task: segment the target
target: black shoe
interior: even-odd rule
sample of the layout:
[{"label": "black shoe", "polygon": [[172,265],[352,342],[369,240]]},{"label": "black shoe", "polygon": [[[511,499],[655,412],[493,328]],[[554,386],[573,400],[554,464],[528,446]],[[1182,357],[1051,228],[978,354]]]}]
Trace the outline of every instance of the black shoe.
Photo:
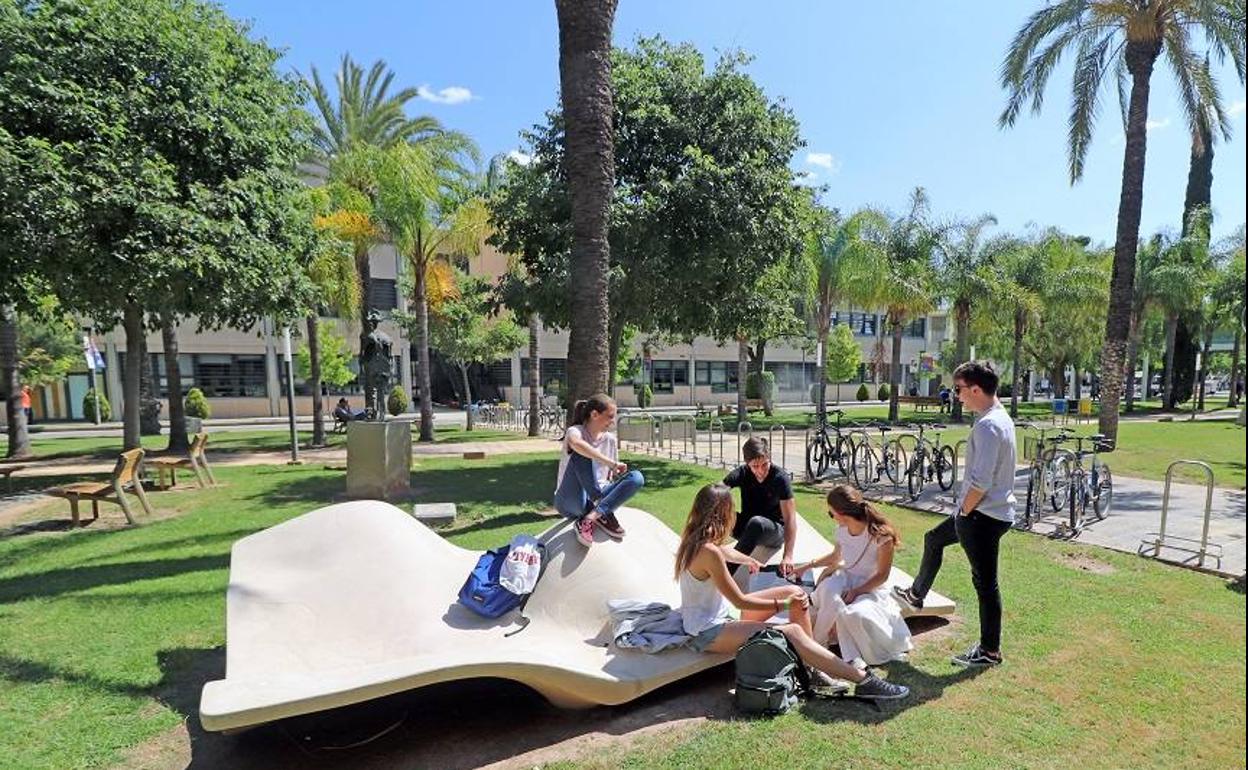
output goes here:
[{"label": "black shoe", "polygon": [[857,684],[854,691],[854,697],[873,700],[892,700],[903,699],[909,696],[910,692],[906,686],[891,683],[878,677],[874,674],[868,674],[865,679]]},{"label": "black shoe", "polygon": [[924,600],[913,593],[910,588],[903,588],[899,585],[895,585],[892,592],[895,598],[915,611],[923,610]]},{"label": "black shoe", "polygon": [[978,643],[970,648],[967,652],[954,656],[950,659],[956,665],[967,667],[993,667],[1001,665],[1003,660],[1000,655],[992,656],[982,650]]}]

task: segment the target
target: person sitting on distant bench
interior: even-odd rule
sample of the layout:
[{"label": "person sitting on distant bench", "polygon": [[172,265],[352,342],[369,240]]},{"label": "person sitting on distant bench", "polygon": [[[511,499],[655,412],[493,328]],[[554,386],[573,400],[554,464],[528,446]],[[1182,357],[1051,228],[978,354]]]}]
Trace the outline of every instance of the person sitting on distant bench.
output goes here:
[{"label": "person sitting on distant bench", "polygon": [[351,409],[347,399],[344,397],[339,399],[333,413],[335,419],[345,422],[362,419],[365,415],[365,410],[355,411]]}]

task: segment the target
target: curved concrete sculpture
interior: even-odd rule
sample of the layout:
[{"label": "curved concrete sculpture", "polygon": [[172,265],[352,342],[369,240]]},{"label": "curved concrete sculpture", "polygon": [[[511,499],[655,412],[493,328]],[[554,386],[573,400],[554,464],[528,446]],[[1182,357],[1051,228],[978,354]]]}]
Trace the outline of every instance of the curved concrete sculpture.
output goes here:
[{"label": "curved concrete sculpture", "polygon": [[[456,603],[457,592],[480,554],[451,544],[400,509],[380,501],[355,501],[322,508],[242,539],[233,545],[227,603],[226,677],[203,687],[200,720],[207,731],[235,730],[287,717],[338,707],[436,683],[478,677],[503,677],[528,685],[559,706],[578,707],[626,702],[664,685],[729,660],[730,656],[701,654],[682,648],[651,655],[610,645],[606,601],[633,598],[678,605],[679,593],[671,573],[678,535],[645,511],[624,507],[617,514],[629,533],[622,543],[602,541],[589,550],[577,543],[569,525],[561,521],[541,535],[547,546],[547,570],[525,611],[530,624],[515,636],[514,612],[496,620],[482,619]],[[798,558],[811,558],[830,548],[826,540],[799,516]],[[932,593],[925,614],[952,612],[952,603]]]}]

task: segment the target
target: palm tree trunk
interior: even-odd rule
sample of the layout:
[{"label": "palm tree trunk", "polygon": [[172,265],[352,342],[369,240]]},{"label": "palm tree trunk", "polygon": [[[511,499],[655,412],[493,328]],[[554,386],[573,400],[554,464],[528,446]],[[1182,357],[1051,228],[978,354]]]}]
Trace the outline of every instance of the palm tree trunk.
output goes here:
[{"label": "palm tree trunk", "polygon": [[1104,344],[1101,357],[1101,405],[1098,431],[1110,438],[1116,438],[1118,426],[1119,398],[1123,388],[1123,373],[1133,297],[1133,283],[1142,205],[1146,154],[1146,130],[1151,72],[1161,49],[1161,41],[1129,40],[1126,45],[1125,58],[1132,80],[1126,131],[1126,137],[1114,257]]},{"label": "palm tree trunk", "polygon": [[1211,349],[1213,333],[1213,328],[1207,328],[1203,336],[1203,340],[1201,362],[1198,372],[1199,382],[1199,398],[1197,406],[1198,411],[1203,411],[1205,408],[1206,387],[1205,382],[1209,368],[1209,358],[1211,354]]},{"label": "palm tree trunk", "polygon": [[746,406],[747,394],[746,390],[748,373],[748,344],[745,337],[741,335],[738,339],[738,372],[737,395],[737,409],[738,423],[748,420]]},{"label": "palm tree trunk", "polygon": [[1082,396],[1082,372],[1080,367],[1074,366],[1072,374],[1073,374],[1074,398],[1077,402]]},{"label": "palm tree trunk", "polygon": [[169,404],[169,424],[170,428],[167,452],[186,452],[189,448],[181,384],[181,375],[178,362],[179,348],[176,325],[172,315],[167,313],[161,315],[161,327],[165,370],[167,382],[167,396]]},{"label": "palm tree trunk", "polygon": [[1010,412],[1011,417],[1017,418],[1018,414],[1020,371],[1020,366],[1025,317],[1023,310],[1016,310],[1014,319],[1013,354],[1013,373]]},{"label": "palm tree trunk", "polygon": [[31,451],[26,415],[21,406],[21,383],[18,364],[17,315],[13,305],[0,306],[0,385],[6,396],[7,447],[5,457],[18,458],[29,456]]},{"label": "palm tree trunk", "polygon": [[313,313],[306,318],[307,340],[309,351],[309,375],[308,382],[312,390],[313,427],[311,447],[320,447],[325,445],[324,417],[323,413],[324,405],[322,396],[321,365],[319,343],[319,314]]},{"label": "palm tree trunk", "polygon": [[[371,287],[371,267],[367,248],[355,252],[355,263],[361,289],[360,326],[358,354],[362,355],[365,349],[368,336],[368,315],[372,308]],[[361,367],[360,376],[360,382],[365,384],[365,410],[376,409],[377,414],[382,414],[385,404],[373,404],[373,389],[369,383],[364,383],[364,375]]]},{"label": "palm tree trunk", "polygon": [[[826,421],[826,365],[827,347],[829,343],[829,330],[821,324],[817,332],[818,338],[823,343],[816,347],[817,354],[816,369],[816,414],[818,423],[823,425]],[[830,318],[830,312],[822,314],[822,318]],[[838,402],[839,404],[839,382],[837,386]]]},{"label": "palm tree trunk", "polygon": [[899,390],[901,371],[901,352],[903,328],[901,318],[890,316],[892,323],[892,331],[893,341],[889,375],[890,383],[889,406],[889,423],[897,423],[899,416]]},{"label": "palm tree trunk", "polygon": [[1133,309],[1130,326],[1128,341],[1127,368],[1125,386],[1126,390],[1125,399],[1125,412],[1130,413],[1134,412],[1135,396],[1134,372],[1138,363],[1142,321],[1142,309],[1137,307]]},{"label": "palm tree trunk", "polygon": [[[955,355],[956,360],[955,365],[960,365],[966,362],[969,356],[969,331],[970,309],[969,303],[960,299],[954,306],[956,330]],[[959,399],[952,399],[950,418],[952,422],[962,422],[962,405]],[[1017,383],[1017,375],[1014,379],[1015,391]],[[1017,371],[1017,358],[1014,363]]]},{"label": "palm tree trunk", "polygon": [[419,442],[430,442],[434,441],[431,383],[431,369],[429,343],[429,318],[427,274],[427,266],[423,261],[414,268],[414,288],[417,323],[417,384],[420,395],[420,421]]},{"label": "palm tree trunk", "polygon": [[565,130],[565,158],[573,233],[571,255],[570,306],[571,325],[568,352],[568,405],[606,389],[610,371],[608,329],[609,216],[614,184],[613,94],[611,84],[611,34],[617,0],[556,0],[560,47],[559,64],[562,108]]},{"label": "palm tree trunk", "polygon": [[1165,322],[1165,365],[1163,384],[1163,394],[1162,407],[1163,411],[1169,411],[1174,409],[1176,404],[1174,397],[1175,373],[1175,344],[1178,322],[1177,315],[1168,311]]},{"label": "palm tree trunk", "polygon": [[528,436],[538,436],[540,432],[540,391],[541,387],[539,345],[540,322],[537,313],[530,313],[529,321],[529,413]]},{"label": "palm tree trunk", "polygon": [[456,362],[461,373],[466,414],[466,429],[471,432],[474,428],[474,418],[470,386],[468,374],[468,365]]},{"label": "palm tree trunk", "polygon": [[140,384],[142,363],[143,333],[142,312],[138,304],[132,301],[127,303],[124,309],[123,324],[126,340],[127,355],[124,362],[123,397],[123,449],[128,450],[140,447]]},{"label": "palm tree trunk", "polygon": [[1241,329],[1237,328],[1235,332],[1231,358],[1230,394],[1228,400],[1227,408],[1232,408],[1238,405],[1238,392],[1239,370],[1241,350],[1241,345],[1243,333]]}]

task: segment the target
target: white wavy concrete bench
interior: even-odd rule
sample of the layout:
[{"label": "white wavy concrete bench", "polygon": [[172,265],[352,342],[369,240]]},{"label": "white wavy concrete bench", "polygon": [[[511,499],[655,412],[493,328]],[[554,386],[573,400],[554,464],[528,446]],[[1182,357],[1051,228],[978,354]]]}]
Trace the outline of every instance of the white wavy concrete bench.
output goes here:
[{"label": "white wavy concrete bench", "polygon": [[[526,609],[529,627],[509,638],[503,635],[516,627],[510,615],[494,621],[479,617],[455,603],[459,588],[480,554],[454,546],[397,507],[378,501],[355,501],[325,507],[239,540],[233,545],[227,601],[226,677],[203,687],[199,719],[207,731],[235,730],[287,717],[347,705],[441,682],[480,677],[506,678],[530,686],[558,706],[575,708],[627,702],[666,684],[727,661],[732,656],[699,654],[683,648],[652,655],[610,646],[606,607],[608,599],[639,598],[678,605],[680,595],[671,574],[678,534],[645,511],[624,507],[617,514],[629,533],[622,543],[602,541],[588,550],[576,542],[571,528],[561,521],[541,536],[549,548],[546,572]],[[797,558],[808,559],[831,548],[825,539],[799,516]],[[933,593],[923,614],[948,614],[954,605]]]}]

